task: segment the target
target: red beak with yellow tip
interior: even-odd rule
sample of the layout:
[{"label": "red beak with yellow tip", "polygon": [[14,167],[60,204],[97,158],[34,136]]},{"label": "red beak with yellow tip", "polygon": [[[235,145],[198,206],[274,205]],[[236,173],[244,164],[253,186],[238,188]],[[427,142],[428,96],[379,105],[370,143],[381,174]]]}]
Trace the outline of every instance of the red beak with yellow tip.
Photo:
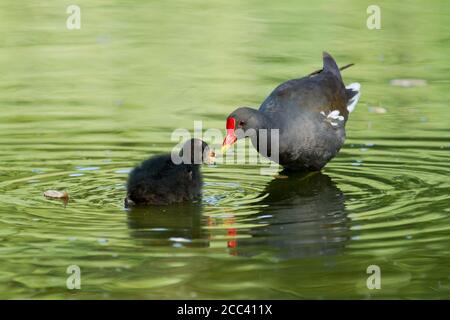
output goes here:
[{"label": "red beak with yellow tip", "polygon": [[226,124],[227,134],[223,142],[223,144],[221,149],[222,153],[225,153],[237,140],[235,133],[236,120],[233,117],[229,117]]}]

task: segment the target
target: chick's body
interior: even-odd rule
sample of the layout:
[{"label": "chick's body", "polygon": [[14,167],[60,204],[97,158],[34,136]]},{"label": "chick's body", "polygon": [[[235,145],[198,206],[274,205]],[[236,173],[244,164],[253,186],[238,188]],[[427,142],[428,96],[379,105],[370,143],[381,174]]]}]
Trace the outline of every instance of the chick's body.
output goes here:
[{"label": "chick's body", "polygon": [[180,154],[183,160],[180,164],[173,163],[171,154],[157,155],[146,160],[132,170],[129,176],[127,184],[127,195],[125,202],[125,207],[153,205],[166,205],[174,203],[194,200],[200,197],[203,183],[200,167],[200,163],[195,163],[195,156],[203,162],[203,156],[209,154],[209,147],[202,140],[193,139],[186,142]]}]

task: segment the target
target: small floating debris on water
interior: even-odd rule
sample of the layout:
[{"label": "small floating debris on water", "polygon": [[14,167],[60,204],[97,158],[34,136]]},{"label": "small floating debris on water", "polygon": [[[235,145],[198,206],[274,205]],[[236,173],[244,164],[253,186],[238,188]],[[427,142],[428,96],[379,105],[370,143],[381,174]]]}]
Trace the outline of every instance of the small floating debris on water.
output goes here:
[{"label": "small floating debris on water", "polygon": [[43,193],[43,194],[45,197],[55,199],[67,199],[69,198],[69,194],[65,191],[48,190]]},{"label": "small floating debris on water", "polygon": [[120,100],[115,100],[114,103],[115,106],[119,107],[123,106],[124,102],[124,100],[122,99],[118,99]]},{"label": "small floating debris on water", "polygon": [[101,238],[97,240],[98,243],[102,245],[104,245],[108,244],[109,240],[107,239]]},{"label": "small floating debris on water", "polygon": [[383,107],[370,107],[369,106],[368,111],[372,113],[383,114],[387,113],[387,109]]},{"label": "small floating debris on water", "polygon": [[85,175],[81,173],[72,173],[74,174],[69,174],[69,176],[73,177],[77,177]]},{"label": "small floating debris on water", "polygon": [[80,171],[93,171],[98,170],[101,168],[99,167],[81,167],[79,166],[75,168]]},{"label": "small floating debris on water", "polygon": [[132,169],[130,168],[126,168],[128,169],[119,169],[113,172],[121,174],[126,174],[130,173]]},{"label": "small floating debris on water", "polygon": [[111,42],[111,36],[109,35],[101,35],[96,38],[96,42],[99,44],[107,44]]},{"label": "small floating debris on water", "polygon": [[276,179],[286,179],[289,177],[285,175],[277,175],[273,177]]},{"label": "small floating debris on water", "polygon": [[390,81],[391,86],[409,87],[414,87],[425,86],[427,85],[427,81],[423,79],[394,79]]}]

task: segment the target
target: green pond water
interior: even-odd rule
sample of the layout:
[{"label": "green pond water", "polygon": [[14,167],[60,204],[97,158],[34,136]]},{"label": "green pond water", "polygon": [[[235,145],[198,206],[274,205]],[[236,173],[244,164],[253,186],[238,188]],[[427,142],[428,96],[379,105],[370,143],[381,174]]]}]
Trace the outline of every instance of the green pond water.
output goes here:
[{"label": "green pond water", "polygon": [[[154,1],[1,1],[0,10],[0,298],[78,299],[259,298],[313,299],[450,298],[450,23],[450,1],[377,1],[381,9],[381,30],[369,30],[366,25],[368,1]],[[182,128],[193,131],[195,121],[203,121],[203,128],[225,129],[225,117],[238,106],[258,106],[277,84],[320,69],[322,50],[330,51],[340,65],[357,63],[343,72],[344,81],[362,83],[362,98],[347,124],[347,143],[321,173],[276,178],[260,174],[261,164],[220,164],[204,167],[204,195],[200,203],[127,212],[123,207],[128,170],[151,155],[170,151],[177,142],[170,140],[173,129]],[[81,7],[81,30],[66,29],[66,7],[74,3]],[[81,269],[81,290],[66,288],[67,267],[76,264]],[[377,264],[381,271],[381,289],[369,290],[366,285],[368,266]],[[46,199],[42,193],[48,189],[65,190],[71,195],[68,203]],[[419,79],[403,87],[390,82],[395,79]]]}]

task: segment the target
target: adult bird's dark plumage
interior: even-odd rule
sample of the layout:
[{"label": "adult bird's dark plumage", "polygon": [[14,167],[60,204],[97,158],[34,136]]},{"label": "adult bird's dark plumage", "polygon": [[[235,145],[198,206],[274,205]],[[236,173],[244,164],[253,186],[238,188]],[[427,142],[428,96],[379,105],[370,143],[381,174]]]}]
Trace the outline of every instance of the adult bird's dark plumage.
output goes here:
[{"label": "adult bird's dark plumage", "polygon": [[201,195],[202,183],[202,177],[199,166],[203,163],[212,163],[214,160],[214,153],[204,141],[197,139],[191,139],[184,144],[179,154],[170,154],[158,155],[146,160],[132,170],[130,173],[127,184],[127,195],[125,199],[125,207],[156,205],[165,205],[173,203],[196,200]]},{"label": "adult bird's dark plumage", "polygon": [[[305,171],[317,171],[326,165],[338,152],[345,142],[345,125],[349,117],[349,113],[353,111],[360,96],[360,85],[356,83],[345,86],[342,80],[340,71],[335,61],[328,53],[323,52],[323,69],[315,72],[303,78],[286,81],[280,85],[267,97],[258,110],[246,107],[238,108],[227,117],[227,135],[223,143],[223,148],[226,149],[241,138],[250,137],[253,145],[261,154],[280,164],[288,170]],[[277,128],[279,136],[278,140],[270,136],[270,131]],[[262,129],[267,129],[267,144],[260,141],[266,141]]]}]

